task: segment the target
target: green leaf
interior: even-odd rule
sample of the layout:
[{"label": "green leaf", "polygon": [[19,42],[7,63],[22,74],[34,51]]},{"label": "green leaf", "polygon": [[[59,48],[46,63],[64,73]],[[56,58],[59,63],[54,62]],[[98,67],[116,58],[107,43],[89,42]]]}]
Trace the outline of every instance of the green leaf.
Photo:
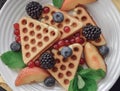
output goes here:
[{"label": "green leaf", "polygon": [[5,52],[5,53],[1,55],[1,59],[3,63],[7,65],[9,68],[16,69],[20,69],[24,67],[25,67],[25,65],[22,58],[22,53],[20,52],[7,51],[9,52]]},{"label": "green leaf", "polygon": [[89,79],[84,79],[85,83],[85,86],[79,91],[97,91],[97,84],[95,80]]},{"label": "green leaf", "polygon": [[64,1],[65,0],[53,0],[53,5],[58,8],[61,8]]},{"label": "green leaf", "polygon": [[104,78],[106,74],[105,73],[102,69],[94,70],[89,68],[87,69],[81,70],[79,73],[83,78],[92,79],[96,81],[97,81],[103,78],[103,76]]},{"label": "green leaf", "polygon": [[78,79],[76,75],[74,78],[74,79],[71,80],[70,83],[68,91],[78,91],[78,85],[77,87]]},{"label": "green leaf", "polygon": [[78,75],[78,89],[82,89],[85,85],[85,82],[84,81],[80,75]]},{"label": "green leaf", "polygon": [[74,81],[74,80],[73,78],[70,82],[70,84],[68,90],[69,91],[74,91],[73,85]]}]

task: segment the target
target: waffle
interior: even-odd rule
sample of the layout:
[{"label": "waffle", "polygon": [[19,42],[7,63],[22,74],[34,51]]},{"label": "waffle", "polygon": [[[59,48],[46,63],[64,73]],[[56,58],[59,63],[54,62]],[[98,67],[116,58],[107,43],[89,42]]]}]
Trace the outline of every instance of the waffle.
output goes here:
[{"label": "waffle", "polygon": [[[96,25],[96,23],[95,22],[87,11],[84,6],[80,5],[82,6],[79,6],[73,10],[73,11],[72,15],[76,18],[81,22],[82,22],[84,26],[88,24]],[[89,41],[96,46],[99,46],[107,44],[106,43],[105,39],[103,35],[104,34],[101,34],[99,39],[96,41]],[[81,36],[84,37],[82,35],[82,31],[80,31]]]},{"label": "waffle", "polygon": [[[49,7],[50,10],[47,14],[45,13],[42,14],[43,19],[41,21],[47,24],[56,28],[60,31],[62,36],[61,35],[61,39],[63,39],[77,32],[77,30],[78,32],[80,28],[81,29],[83,25],[81,22],[67,14],[67,13],[60,10],[50,5],[46,5],[45,7]],[[64,15],[64,19],[63,22],[59,23],[54,22],[53,18],[53,14],[56,12],[60,12]],[[67,26],[70,28],[70,31],[66,33],[64,30],[64,27]]]},{"label": "waffle", "polygon": [[81,45],[77,43],[73,44],[69,46],[73,51],[73,52],[72,56],[71,56],[66,59],[62,57],[64,56],[60,55],[59,50],[52,49],[52,54],[53,54],[56,61],[56,63],[55,67],[49,70],[48,70],[53,77],[68,91],[69,86],[70,82],[74,77],[76,73],[78,65],[79,65],[79,63],[82,53],[83,49],[82,45]]},{"label": "waffle", "polygon": [[39,55],[46,50],[54,43],[60,38],[60,32],[56,29],[52,27],[38,21],[27,17],[23,17],[19,22],[20,30],[21,41],[22,49],[22,54],[24,62],[26,65],[29,61],[33,60],[34,61],[33,59],[38,55]]}]

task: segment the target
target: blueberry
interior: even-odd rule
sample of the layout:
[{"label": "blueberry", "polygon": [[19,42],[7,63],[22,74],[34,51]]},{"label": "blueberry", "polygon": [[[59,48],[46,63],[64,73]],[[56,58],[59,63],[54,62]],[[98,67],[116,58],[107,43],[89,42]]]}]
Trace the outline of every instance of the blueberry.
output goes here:
[{"label": "blueberry", "polygon": [[10,47],[12,51],[15,51],[16,52],[21,50],[21,46],[20,43],[13,41],[15,42],[11,43]]},{"label": "blueberry", "polygon": [[105,45],[104,46],[100,46],[98,49],[100,53],[103,57],[106,57],[109,52],[109,48]]},{"label": "blueberry", "polygon": [[53,20],[58,23],[60,23],[64,20],[64,16],[61,12],[57,12],[53,14]]},{"label": "blueberry", "polygon": [[55,77],[54,79],[51,75],[50,77],[47,77],[44,81],[45,86],[50,87],[54,86],[55,84]]},{"label": "blueberry", "polygon": [[69,47],[63,47],[61,51],[61,55],[65,58],[66,58],[72,55],[72,49]]}]

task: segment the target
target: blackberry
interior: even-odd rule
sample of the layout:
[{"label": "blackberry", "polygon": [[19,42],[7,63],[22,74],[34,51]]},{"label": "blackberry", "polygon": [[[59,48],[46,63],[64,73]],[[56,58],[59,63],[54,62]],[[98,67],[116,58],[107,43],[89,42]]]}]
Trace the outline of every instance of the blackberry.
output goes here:
[{"label": "blackberry", "polygon": [[40,61],[40,65],[41,67],[46,69],[50,69],[54,67],[55,63],[54,57],[52,56],[53,55],[47,52],[46,52],[42,54],[39,60]]},{"label": "blackberry", "polygon": [[42,5],[37,2],[33,1],[31,2],[29,2],[26,7],[27,8],[25,8],[28,15],[34,19],[39,19],[42,13]]},{"label": "blackberry", "polygon": [[84,28],[83,26],[83,31],[82,32],[83,36],[84,36],[89,40],[96,40],[100,38],[101,30],[99,27],[91,25],[92,24],[90,24],[86,25]]}]

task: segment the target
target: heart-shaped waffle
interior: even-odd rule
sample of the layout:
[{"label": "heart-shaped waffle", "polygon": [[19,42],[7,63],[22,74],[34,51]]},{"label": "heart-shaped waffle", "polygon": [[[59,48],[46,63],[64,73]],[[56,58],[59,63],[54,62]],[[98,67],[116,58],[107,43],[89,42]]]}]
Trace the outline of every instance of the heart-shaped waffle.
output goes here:
[{"label": "heart-shaped waffle", "polygon": [[53,77],[68,91],[68,90],[70,83],[70,82],[74,77],[76,73],[79,63],[82,53],[83,49],[82,45],[81,45],[77,43],[76,43],[74,44],[73,44],[69,46],[72,50],[73,51],[71,56],[65,59],[62,55],[61,55],[59,50],[52,49],[52,51],[51,51],[54,57],[56,62],[55,67],[49,70],[48,70]]},{"label": "heart-shaped waffle", "polygon": [[[45,13],[43,11],[42,17],[43,17],[41,21],[44,23],[45,23],[56,28],[60,31],[62,35],[61,34],[61,39],[67,38],[69,36],[79,31],[79,28],[80,30],[83,26],[83,24],[81,22],[67,14],[67,13],[60,10],[50,5],[46,5],[45,7],[49,8],[49,12]],[[61,12],[64,16],[64,20],[60,23],[56,23],[53,18],[53,14],[56,12]],[[65,32],[64,29],[66,26],[70,28],[70,31],[69,32]]]},{"label": "heart-shaped waffle", "polygon": [[22,17],[24,18],[20,19],[19,23],[20,31],[21,40],[22,52],[23,59],[25,64],[26,64],[30,61],[32,60],[35,61],[32,59],[36,58],[37,55],[39,55],[46,50],[60,38],[60,32],[56,29],[52,27],[47,25],[47,24],[42,23],[38,21],[27,17]]},{"label": "heart-shaped waffle", "polygon": [[[77,19],[84,24],[84,26],[88,24],[91,24],[96,26],[96,23],[95,22],[88,12],[85,8],[85,7],[81,5],[79,6],[73,10],[73,11],[72,15]],[[99,46],[107,44],[106,43],[106,41],[103,35],[104,34],[101,34],[99,39],[96,41],[89,41],[96,46]],[[80,32],[81,35],[79,36],[85,37],[83,36],[82,35],[82,29]]]}]

